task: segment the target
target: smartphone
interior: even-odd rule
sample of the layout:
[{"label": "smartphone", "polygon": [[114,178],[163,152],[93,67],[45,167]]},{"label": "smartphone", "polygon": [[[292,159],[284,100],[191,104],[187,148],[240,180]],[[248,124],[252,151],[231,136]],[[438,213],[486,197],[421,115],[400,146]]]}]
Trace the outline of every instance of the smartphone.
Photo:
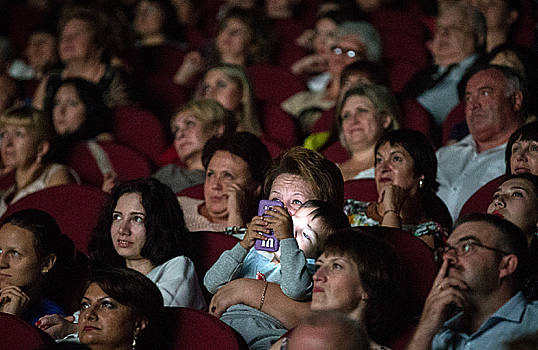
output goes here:
[{"label": "smartphone", "polygon": [[[269,239],[265,240],[256,240],[255,245],[255,250],[260,250],[272,252],[276,252],[279,248],[279,240],[275,236],[272,230],[270,234],[261,233]],[[279,201],[265,200],[260,200],[259,205],[258,212],[258,216],[269,216],[264,214],[265,212],[272,209],[272,207],[277,206],[283,207],[283,203]]]}]

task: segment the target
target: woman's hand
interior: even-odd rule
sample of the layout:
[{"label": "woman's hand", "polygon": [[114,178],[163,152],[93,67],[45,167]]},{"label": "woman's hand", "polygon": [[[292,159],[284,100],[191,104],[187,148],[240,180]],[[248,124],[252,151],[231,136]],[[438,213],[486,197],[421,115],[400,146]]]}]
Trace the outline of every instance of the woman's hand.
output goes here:
[{"label": "woman's hand", "polygon": [[296,75],[305,74],[310,74],[322,72],[328,68],[328,64],[326,58],[320,55],[314,54],[305,57],[293,63],[290,69],[291,69],[292,73]]},{"label": "woman's hand", "polygon": [[247,231],[243,239],[240,243],[245,249],[250,250],[255,244],[256,240],[267,240],[267,237],[263,236],[260,232],[268,234],[269,230],[267,227],[267,223],[264,218],[259,216],[255,216],[252,220],[250,224],[248,224]]},{"label": "woman's hand", "polygon": [[409,193],[400,186],[389,183],[381,188],[379,195],[378,202],[380,205],[379,215],[383,216],[390,212],[395,212],[398,216],[406,200],[407,200]]},{"label": "woman's hand", "polygon": [[259,293],[260,297],[266,282],[256,284],[256,280],[245,278],[241,278],[239,279],[233,280],[222,286],[212,298],[209,309],[209,313],[219,318],[220,318],[225,311],[231,306],[238,304],[242,304],[249,305],[248,300],[249,296],[256,294],[254,290],[258,287],[260,287]]},{"label": "woman's hand", "polygon": [[228,199],[228,222],[227,226],[232,226],[243,227],[245,223],[244,218],[244,214],[248,209],[249,201],[247,197],[245,189],[236,183],[229,183],[224,192]]},{"label": "woman's hand", "polygon": [[71,316],[64,317],[60,315],[54,314],[41,317],[35,325],[40,328],[46,332],[55,339],[61,339],[70,334],[78,332],[78,325],[74,322],[75,318]]},{"label": "woman's hand", "polygon": [[118,183],[117,176],[114,172],[109,172],[103,175],[103,180],[102,191],[106,193],[110,194],[115,185]]},{"label": "woman's hand", "polygon": [[17,286],[6,286],[0,290],[0,312],[2,312],[18,316],[20,316],[27,306],[30,300],[28,296]]},{"label": "woman's hand", "polygon": [[267,223],[267,228],[273,231],[277,239],[281,240],[289,238],[294,238],[293,222],[291,217],[286,209],[275,205],[272,209],[266,211],[264,219]]},{"label": "woman's hand", "polygon": [[176,73],[173,79],[176,84],[180,85],[184,85],[195,75],[202,71],[204,67],[204,61],[202,56],[200,52],[196,51],[191,51],[186,54],[180,67]]}]

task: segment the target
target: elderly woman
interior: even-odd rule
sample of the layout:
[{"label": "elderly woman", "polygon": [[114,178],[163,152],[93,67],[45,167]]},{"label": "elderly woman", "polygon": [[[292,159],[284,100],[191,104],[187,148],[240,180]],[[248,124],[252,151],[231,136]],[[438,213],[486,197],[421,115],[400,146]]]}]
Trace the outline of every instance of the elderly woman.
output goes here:
[{"label": "elderly woman", "polygon": [[362,85],[347,91],[338,106],[334,135],[339,135],[340,143],[350,152],[350,159],[338,165],[344,176],[344,181],[362,178],[374,177],[374,151],[377,140],[386,133],[398,125],[399,110],[397,101],[389,89],[381,85]]},{"label": "elderly woman", "polygon": [[78,176],[70,169],[63,165],[44,162],[43,157],[50,151],[50,142],[52,138],[51,126],[48,120],[42,112],[32,107],[21,107],[10,109],[0,116],[0,136],[2,141],[0,145],[0,153],[4,167],[15,170],[15,183],[6,190],[0,192],[0,215],[6,211],[7,207],[27,195],[45,188],[53,186],[78,182]]},{"label": "elderly woman", "polygon": [[174,147],[178,157],[183,166],[172,164],[167,165],[158,170],[153,176],[168,186],[176,193],[185,188],[205,182],[205,172],[202,160],[202,154],[205,143],[211,138],[215,136],[221,136],[225,133],[230,134],[235,131],[235,119],[224,109],[220,103],[213,100],[205,99],[193,100],[181,108],[173,118],[170,124],[174,138]]},{"label": "elderly woman", "polygon": [[337,44],[332,48],[332,52],[328,60],[328,71],[332,77],[323,91],[307,91],[299,92],[282,103],[282,108],[291,115],[297,118],[303,138],[309,135],[314,124],[320,116],[320,110],[327,110],[334,106],[340,93],[340,75],[345,66],[354,62],[362,60],[379,61],[381,50],[381,44],[379,35],[375,29],[369,24],[365,22],[358,22],[349,21],[339,24]]},{"label": "elderly woman", "polygon": [[66,314],[57,303],[61,293],[70,294],[74,289],[65,289],[64,279],[75,276],[68,269],[74,262],[75,250],[73,242],[66,236],[62,235],[56,221],[48,214],[42,211],[34,209],[27,209],[15,213],[5,219],[0,231],[0,312],[8,313],[19,316],[33,325],[43,316],[51,313]]},{"label": "elderly woman", "polygon": [[[401,287],[401,273],[398,256],[392,246],[371,234],[355,229],[346,229],[327,237],[323,253],[317,260],[318,270],[314,276],[314,289],[311,303],[297,302],[285,297],[277,285],[269,284],[263,294],[266,302],[262,304],[262,310],[282,321],[290,329],[299,323],[301,319],[312,311],[337,310],[362,324],[372,340],[372,349],[384,349],[376,344],[390,337],[394,324],[402,321],[399,310],[403,295]],[[237,302],[256,307],[260,307],[258,291],[263,292],[265,281],[243,279],[232,282],[221,288],[212,301],[210,310],[217,316],[229,306]],[[279,340],[271,349],[279,349]]]},{"label": "elderly woman", "polygon": [[[446,234],[441,224],[432,220],[435,215],[431,210],[436,202],[435,192],[437,185],[436,179],[437,161],[434,148],[424,135],[417,131],[406,129],[400,129],[388,133],[378,140],[375,147],[375,179],[379,196],[378,201],[367,203],[352,199],[348,199],[344,208],[350,219],[352,226],[372,226],[379,225],[403,229],[412,233],[428,244],[432,249],[443,243]],[[448,218],[442,221],[443,225],[450,227],[450,222]]]},{"label": "elderly woman", "polygon": [[78,328],[80,336],[80,342],[87,345],[92,350],[135,350],[159,348],[159,339],[156,334],[159,327],[159,320],[164,312],[162,296],[157,287],[144,275],[131,269],[113,268],[95,272],[90,276],[88,285],[82,298]]},{"label": "elderly woman", "polygon": [[299,207],[307,201],[313,199],[317,199],[330,202],[338,207],[342,207],[344,202],[343,183],[342,174],[336,165],[328,160],[320,154],[314,151],[301,147],[295,147],[282,154],[273,161],[265,175],[264,184],[264,198],[281,201],[292,216],[299,208]]},{"label": "elderly woman", "polygon": [[54,92],[63,79],[70,77],[80,77],[97,84],[101,90],[106,104],[111,107],[127,103],[129,99],[125,82],[121,76],[121,71],[116,67],[110,65],[110,60],[113,54],[112,41],[110,37],[110,27],[103,23],[102,14],[98,11],[82,7],[74,7],[66,11],[60,20],[59,29],[60,34],[59,43],[59,53],[60,59],[64,65],[64,69],[51,71],[42,81],[36,92],[33,102],[33,106],[40,109],[47,109],[53,104]]},{"label": "elderly woman", "polygon": [[179,201],[185,212],[185,219],[187,227],[190,231],[224,231],[228,228],[244,227],[256,213],[258,196],[261,192],[264,171],[271,159],[266,146],[253,134],[246,132],[240,132],[229,136],[211,139],[205,144],[202,159],[206,173],[206,180],[204,184],[204,200],[199,200],[186,197],[179,197]]}]

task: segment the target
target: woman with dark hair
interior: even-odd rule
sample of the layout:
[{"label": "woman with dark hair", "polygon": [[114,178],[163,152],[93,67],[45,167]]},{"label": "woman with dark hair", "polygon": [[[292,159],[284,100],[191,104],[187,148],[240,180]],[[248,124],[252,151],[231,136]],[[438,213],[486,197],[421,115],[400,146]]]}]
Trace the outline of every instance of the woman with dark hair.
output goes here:
[{"label": "woman with dark hair", "polygon": [[[39,109],[48,109],[53,103],[54,93],[64,79],[72,77],[79,77],[97,84],[101,90],[102,98],[109,107],[125,104],[129,101],[126,85],[121,70],[110,64],[111,58],[115,53],[113,38],[116,33],[115,28],[107,23],[106,14],[97,8],[72,6],[65,9],[59,23],[59,56],[65,68],[51,71],[41,82],[34,96],[33,106]],[[117,21],[113,24],[118,25]]]},{"label": "woman with dark hair", "polygon": [[513,133],[508,141],[505,153],[506,170],[506,174],[516,174],[528,172],[535,175],[538,175],[538,122],[535,121],[525,124]]},{"label": "woman with dark hair", "polygon": [[352,199],[348,199],[344,208],[349,217],[352,226],[372,226],[379,225],[403,229],[412,233],[428,244],[432,249],[444,242],[446,232],[442,225],[449,229],[451,221],[447,218],[440,223],[433,221],[434,213],[430,211],[437,199],[435,194],[438,184],[436,180],[437,166],[437,160],[433,146],[421,132],[408,129],[390,131],[378,140],[375,149],[375,177],[379,198],[377,202],[367,203]]},{"label": "woman with dark hair", "polygon": [[75,250],[73,242],[66,236],[62,235],[56,221],[48,214],[42,211],[34,209],[26,209],[17,212],[5,219],[0,231],[0,312],[16,315],[32,324],[36,324],[39,318],[47,314],[56,313],[65,315],[64,311],[57,303],[61,295],[68,295],[75,290],[66,285],[66,281],[75,276],[70,270],[75,258]]},{"label": "woman with dark hair", "polygon": [[155,282],[162,292],[166,306],[186,306],[201,309],[205,306],[192,261],[184,255],[189,246],[188,233],[183,217],[183,213],[174,193],[169,188],[153,178],[144,178],[126,182],[115,187],[100,216],[89,243],[88,250],[91,262],[93,268],[105,268],[113,266],[126,267],[139,271]]},{"label": "woman with dark hair", "polygon": [[[92,270],[106,269],[117,267],[133,269],[145,275],[156,284],[161,293],[165,306],[204,309],[206,306],[192,261],[184,255],[190,245],[181,207],[171,189],[154,178],[142,178],[122,183],[115,187],[102,210],[88,246],[88,250]],[[56,315],[52,315],[40,320],[42,327],[57,340],[77,331],[72,319],[65,319]]]},{"label": "woman with dark hair", "polygon": [[190,231],[200,231],[204,230],[217,231],[224,231],[229,227],[244,227],[256,213],[258,201],[262,186],[264,172],[271,159],[269,152],[264,144],[253,134],[246,132],[239,132],[226,137],[212,138],[205,145],[202,156],[202,160],[206,173],[206,180],[204,184],[204,200],[199,200],[186,197],[178,197],[179,201],[185,212],[186,225]]},{"label": "woman with dark hair", "polygon": [[81,344],[87,344],[91,350],[127,350],[154,349],[158,348],[159,339],[157,335],[161,317],[164,312],[163,299],[158,289],[152,281],[140,273],[130,269],[120,268],[108,268],[110,269],[96,271],[90,275],[89,281],[82,300],[78,327]]},{"label": "woman with dark hair", "polygon": [[[112,134],[113,128],[113,117],[112,112],[103,101],[100,88],[95,84],[81,78],[69,78],[62,81],[53,91],[53,104],[45,109],[45,113],[52,121],[53,127],[57,137],[48,156],[51,161],[71,165],[81,178],[83,184],[90,184],[103,189],[106,193],[110,191],[117,177],[121,180],[129,180],[134,177],[147,176],[151,175],[149,163],[142,161],[136,165],[137,169],[126,171],[121,167],[125,160],[120,158],[127,155],[131,156],[134,152],[114,142]],[[81,157],[81,154],[90,159],[90,163],[77,162],[77,157]]]}]

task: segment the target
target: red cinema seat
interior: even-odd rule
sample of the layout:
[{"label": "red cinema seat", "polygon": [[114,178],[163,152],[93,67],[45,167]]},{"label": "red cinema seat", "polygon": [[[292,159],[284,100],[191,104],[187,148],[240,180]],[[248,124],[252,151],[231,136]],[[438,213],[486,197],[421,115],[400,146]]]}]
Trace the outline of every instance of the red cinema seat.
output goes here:
[{"label": "red cinema seat", "polygon": [[234,350],[249,350],[248,346],[246,342],[240,334],[232,328],[214,316],[199,310],[188,308],[177,308],[167,307],[163,318],[167,321],[165,333],[170,336],[165,337],[171,343],[166,345],[166,349],[171,350],[213,350],[217,349]]},{"label": "red cinema seat", "polygon": [[375,179],[371,178],[367,178],[363,179],[359,179],[349,180],[344,182],[344,199],[352,199],[359,200],[365,202],[373,202],[377,201],[379,196],[377,190]]},{"label": "red cinema seat", "polygon": [[504,174],[487,183],[475,192],[466,202],[460,211],[459,216],[461,216],[472,213],[486,213],[489,205],[493,200],[494,193],[502,183],[504,178]]},{"label": "red cinema seat", "polygon": [[56,342],[45,332],[13,315],[4,313],[0,313],[0,349],[19,350],[39,350],[52,349]]},{"label": "red cinema seat", "polygon": [[180,197],[184,196],[195,199],[204,199],[204,183],[186,188],[176,193],[176,197]]},{"label": "red cinema seat", "polygon": [[93,187],[73,184],[68,184],[48,188],[35,192],[24,197],[10,206],[0,219],[0,223],[8,216],[20,210],[32,208],[42,210],[48,213],[57,221],[62,233],[67,235],[74,243],[76,248],[87,255],[87,245],[92,231],[97,222],[101,210],[107,198],[106,194],[100,190]]},{"label": "red cinema seat", "polygon": [[461,102],[457,105],[451,110],[445,119],[442,126],[442,145],[446,145],[446,144],[451,138],[451,133],[454,126],[463,122],[466,120],[465,113],[465,102]]}]

